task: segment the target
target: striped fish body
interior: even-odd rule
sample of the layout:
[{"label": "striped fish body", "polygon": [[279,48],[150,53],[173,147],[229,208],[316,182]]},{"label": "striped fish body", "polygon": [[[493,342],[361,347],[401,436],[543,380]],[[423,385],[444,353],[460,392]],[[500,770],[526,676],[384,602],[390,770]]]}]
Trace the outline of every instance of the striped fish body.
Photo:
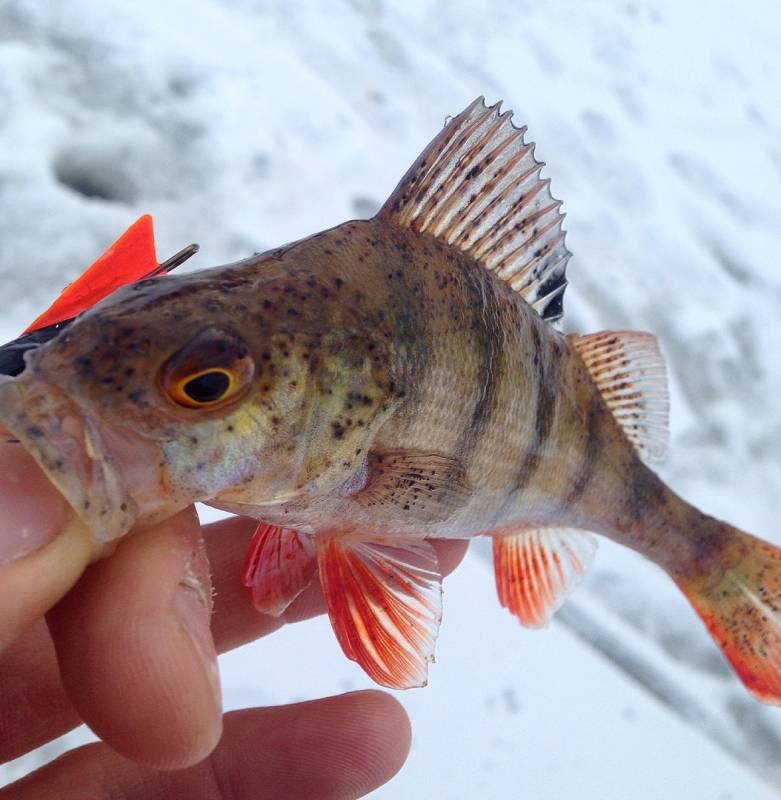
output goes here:
[{"label": "striped fish body", "polygon": [[[315,292],[296,306],[320,331],[347,327],[358,333],[343,343],[342,364],[372,361],[372,383],[381,389],[386,413],[368,445],[361,433],[366,419],[361,401],[345,401],[346,412],[324,427],[326,437],[310,448],[324,455],[309,468],[321,475],[333,459],[333,449],[354,437],[362,452],[339,450],[350,461],[349,476],[359,471],[368,456],[385,453],[429,454],[454,464],[466,491],[449,493],[433,510],[424,503],[408,504],[406,494],[374,504],[368,521],[357,489],[344,496],[327,486],[323,494],[262,509],[264,520],[318,533],[370,540],[378,538],[465,538],[514,532],[525,527],[571,527],[601,533],[664,563],[677,562],[687,541],[676,541],[673,528],[662,544],[653,529],[646,542],[644,526],[671,507],[682,515],[686,505],[646,466],[614,416],[572,340],[547,322],[519,295],[473,259],[434,238],[377,219],[351,222],[294,245],[276,256],[274,271],[307,282],[339,287],[332,303]],[[262,262],[251,269],[274,283],[279,279]]]},{"label": "striped fish body", "polygon": [[[278,616],[317,576],[333,627],[345,653],[380,684],[402,689],[425,684],[441,617],[441,571],[430,539],[492,536],[498,600],[526,626],[543,627],[585,571],[595,554],[595,532],[632,547],[664,568],[689,599],[744,683],[762,701],[781,703],[781,550],[698,511],[674,494],[647,465],[665,450],[667,413],[664,363],[652,335],[628,331],[564,336],[553,325],[562,315],[567,259],[559,209],[522,130],[480,98],[448,123],[417,159],[375,218],[346,224],[237,264],[202,272],[133,283],[81,316],[84,286],[113,286],[100,269],[44,316],[51,341],[26,340],[22,374],[0,381],[0,422],[30,451],[102,543],[125,534],[134,523],[158,521],[197,500],[260,520],[242,574],[257,610]],[[132,275],[155,275],[155,266],[133,260]]]},{"label": "striped fish body", "polygon": [[[654,480],[619,427],[572,343],[537,314],[522,297],[469,257],[432,238],[377,220],[351,222],[294,246],[280,258],[303,269],[298,279],[340,282],[340,303],[330,307],[316,296],[323,330],[345,325],[343,300],[348,304],[360,334],[345,344],[344,361],[373,358],[373,381],[382,388],[389,411],[370,443],[370,451],[434,454],[457,463],[469,492],[453,494],[437,519],[386,501],[374,511],[373,524],[387,536],[400,533],[422,537],[464,538],[515,525],[557,525],[587,515],[591,507],[623,505],[628,470]],[[357,536],[372,536],[360,512],[352,517],[353,498],[333,498],[328,515],[340,530],[358,528]],[[359,403],[339,428],[339,444],[362,419]],[[322,527],[322,508],[315,503],[306,524],[315,531]],[[304,514],[301,502],[286,504],[282,514]],[[365,453],[351,465],[357,470]],[[606,531],[613,519],[601,525]]]}]

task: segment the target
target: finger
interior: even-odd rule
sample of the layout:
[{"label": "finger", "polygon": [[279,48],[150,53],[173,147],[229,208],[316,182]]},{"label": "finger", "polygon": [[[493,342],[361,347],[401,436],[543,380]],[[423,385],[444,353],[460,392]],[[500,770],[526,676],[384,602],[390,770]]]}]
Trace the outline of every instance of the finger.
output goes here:
[{"label": "finger", "polygon": [[[299,621],[325,612],[325,606],[319,582],[315,580],[279,618],[260,614],[252,606],[249,594],[239,579],[245,555],[257,522],[244,517],[233,517],[205,527],[205,532],[215,594],[215,610],[212,626],[213,635],[219,652],[223,652],[276,630],[284,624]],[[449,574],[461,562],[469,542],[453,540],[430,540],[437,553],[443,575]]]},{"label": "finger", "polygon": [[74,798],[86,796],[99,800],[121,797],[127,800],[161,800],[173,797],[195,800],[278,800],[333,800],[360,797],[389,780],[401,767],[409,751],[410,733],[408,720],[401,706],[392,697],[376,691],[365,691],[287,706],[234,712],[225,716],[225,733],[215,752],[204,762],[188,770],[173,772],[155,772],[123,760],[99,743],[77,749],[0,793],[0,800],[29,800],[42,797]]},{"label": "finger", "polygon": [[39,618],[25,633],[12,643],[0,657],[0,763],[17,757],[75,727],[81,720],[63,690],[53,645],[45,621]]},{"label": "finger", "polygon": [[[39,630],[37,640],[28,644],[27,653],[38,652],[35,666],[26,658],[19,661],[13,648],[0,657],[0,684],[4,687],[0,709],[0,750],[0,763],[23,753],[70,730],[77,722],[78,716],[62,691],[48,633]],[[204,531],[212,572],[215,600],[212,631],[218,652],[223,652],[272,632],[287,623],[306,619],[324,613],[325,607],[318,579],[278,619],[256,612],[239,578],[248,544],[257,524],[253,519],[234,517],[204,527]],[[467,541],[434,541],[444,575],[457,566],[466,551]]]},{"label": "finger", "polygon": [[8,646],[67,592],[86,568],[91,552],[89,535],[65,501],[48,480],[32,458],[20,445],[4,443],[0,444],[0,610],[0,652]]},{"label": "finger", "polygon": [[215,650],[210,631],[211,593],[206,556],[196,515],[191,508],[159,525],[126,538],[111,557],[90,567],[75,588],[49,613],[48,620],[60,667],[64,687],[75,708],[96,734],[120,753],[136,761],[160,768],[184,767],[203,759],[217,743],[221,728],[221,710]]}]

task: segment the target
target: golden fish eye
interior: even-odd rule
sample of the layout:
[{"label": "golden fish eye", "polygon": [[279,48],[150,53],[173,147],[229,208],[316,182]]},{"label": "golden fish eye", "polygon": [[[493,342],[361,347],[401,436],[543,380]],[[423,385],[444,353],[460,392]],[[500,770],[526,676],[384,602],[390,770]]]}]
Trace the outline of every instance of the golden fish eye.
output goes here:
[{"label": "golden fish eye", "polygon": [[158,377],[159,385],[168,399],[177,405],[193,409],[206,409],[218,408],[237,397],[251,385],[254,375],[254,362],[246,344],[233,334],[218,328],[207,328],[192,339],[163,365]]},{"label": "golden fish eye", "polygon": [[215,404],[228,398],[234,394],[237,383],[236,376],[230,371],[226,369],[206,369],[180,379],[176,385],[172,387],[172,396],[175,401],[185,406],[198,408]]}]

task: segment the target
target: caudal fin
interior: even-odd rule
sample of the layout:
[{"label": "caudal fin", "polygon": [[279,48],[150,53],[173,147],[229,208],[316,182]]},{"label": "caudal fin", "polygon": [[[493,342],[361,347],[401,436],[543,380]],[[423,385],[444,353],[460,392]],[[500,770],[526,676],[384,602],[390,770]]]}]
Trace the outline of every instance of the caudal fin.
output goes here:
[{"label": "caudal fin", "polygon": [[712,636],[747,688],[762,702],[781,706],[781,549],[733,528],[727,553],[736,557],[733,565],[722,572],[692,581],[677,579],[678,584],[701,617]]}]

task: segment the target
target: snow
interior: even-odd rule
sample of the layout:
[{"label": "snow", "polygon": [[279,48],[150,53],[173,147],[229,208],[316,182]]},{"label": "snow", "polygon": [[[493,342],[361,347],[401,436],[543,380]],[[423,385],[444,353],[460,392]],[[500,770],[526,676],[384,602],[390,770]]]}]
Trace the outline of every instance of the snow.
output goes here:
[{"label": "snow", "polygon": [[[225,262],[374,211],[444,119],[480,94],[504,101],[528,127],[566,211],[571,263],[565,308],[567,329],[636,328],[656,332],[670,364],[673,436],[664,479],[701,509],[781,543],[774,500],[781,492],[781,312],[781,272],[778,267],[781,196],[781,8],[776,4],[647,2],[413,2],[274,3],[257,0],[115,0],[110,2],[5,0],[0,7],[0,273],[9,297],[0,330],[9,339],[137,215],[154,213],[161,258],[193,240],[201,243],[195,267]],[[450,582],[439,658],[428,689],[402,696],[416,723],[416,746],[407,768],[378,797],[420,796],[420,787],[446,781],[441,797],[647,797],[759,798],[769,796],[752,775],[781,786],[781,724],[778,710],[760,707],[737,685],[689,607],[663,574],[633,553],[603,541],[592,574],[548,634],[525,634],[490,598],[490,578],[478,552]],[[323,620],[294,627],[223,659],[229,703],[276,702],[362,684],[359,672],[342,658]],[[304,644],[323,657],[318,675],[296,669]]]}]

